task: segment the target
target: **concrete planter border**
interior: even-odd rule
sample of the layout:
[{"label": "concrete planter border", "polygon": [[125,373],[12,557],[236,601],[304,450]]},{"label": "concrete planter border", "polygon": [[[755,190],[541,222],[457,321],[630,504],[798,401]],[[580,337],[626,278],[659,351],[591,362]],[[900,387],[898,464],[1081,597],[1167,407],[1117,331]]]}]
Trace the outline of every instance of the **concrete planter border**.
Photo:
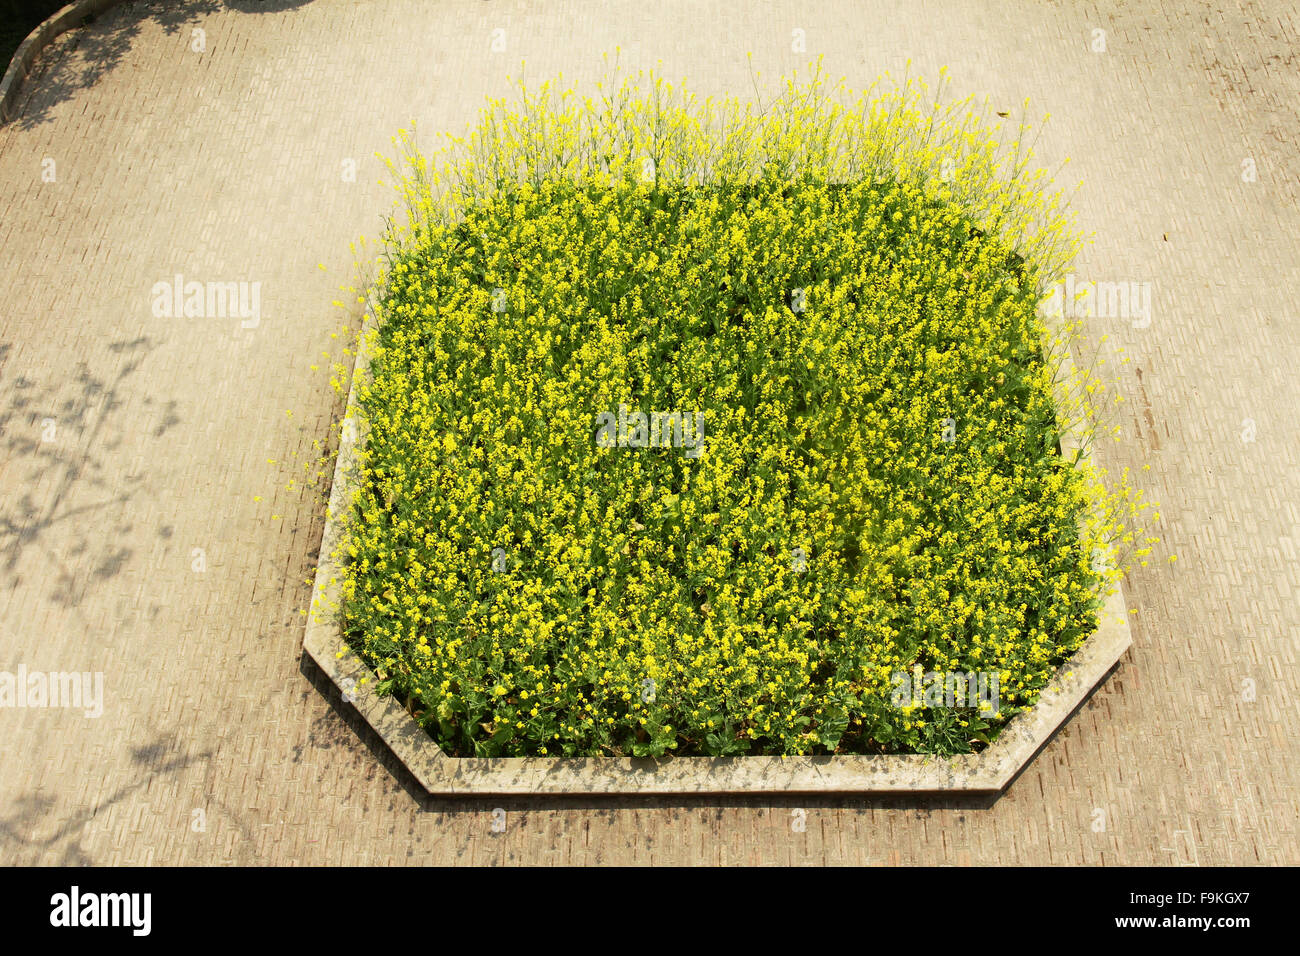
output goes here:
[{"label": "concrete planter border", "polygon": [[124,0],[78,0],[60,9],[36,27],[18,47],[0,83],[0,125],[13,120],[16,101],[22,85],[40,53],[58,36],[68,30],[82,25],[88,17],[95,16],[118,4]]},{"label": "concrete planter border", "polygon": [[[551,758],[460,758],[447,756],[396,699],[375,695],[376,675],[347,648],[334,613],[339,591],[334,553],[359,475],[358,448],[365,442],[364,425],[354,405],[358,378],[369,373],[368,336],[377,323],[367,312],[347,403],[303,647],[430,795],[625,794],[851,793],[877,795],[948,793],[986,796],[1003,791],[1116,665],[1131,643],[1131,632],[1121,588],[1117,586],[1100,611],[1098,629],[1043,689],[1037,705],[1013,718],[984,753],[949,758],[923,755],[838,755],[793,757]],[[1078,448],[1077,435],[1062,436],[1062,454],[1073,454]]]}]

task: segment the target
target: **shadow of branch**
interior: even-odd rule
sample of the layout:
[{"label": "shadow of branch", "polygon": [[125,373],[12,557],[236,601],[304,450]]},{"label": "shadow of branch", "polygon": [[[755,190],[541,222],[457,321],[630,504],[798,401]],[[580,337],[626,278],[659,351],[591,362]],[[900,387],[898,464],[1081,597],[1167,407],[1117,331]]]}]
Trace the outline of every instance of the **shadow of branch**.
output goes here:
[{"label": "shadow of branch", "polygon": [[62,56],[50,52],[39,57],[26,83],[15,121],[23,129],[31,129],[51,121],[55,107],[92,86],[123,62],[146,23],[158,24],[170,36],[201,28],[203,17],[225,10],[246,14],[281,13],[308,4],[312,0],[146,0],[126,3],[108,10],[97,17],[88,17],[82,25],[64,36]]}]

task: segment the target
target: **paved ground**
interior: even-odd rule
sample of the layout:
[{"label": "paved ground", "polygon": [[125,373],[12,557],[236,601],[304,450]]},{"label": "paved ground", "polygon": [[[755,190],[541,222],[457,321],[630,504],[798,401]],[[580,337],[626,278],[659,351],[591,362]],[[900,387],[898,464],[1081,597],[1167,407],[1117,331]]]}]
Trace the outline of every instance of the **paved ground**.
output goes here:
[{"label": "paved ground", "polygon": [[[1300,472],[1297,468],[1300,348],[1300,146],[1300,14],[1281,2],[1187,3],[644,2],[431,2],[427,0],[199,1],[175,4],[129,3],[56,43],[25,88],[23,114],[0,135],[0,669],[103,671],[106,711],[96,721],[63,710],[0,709],[0,860],[17,863],[772,862],[1216,864],[1299,863],[1296,652],[1300,637]],[[990,803],[832,799],[429,801],[301,658],[302,617],[323,510],[314,491],[288,481],[338,412],[327,373],[349,315],[329,305],[352,278],[350,240],[378,233],[390,196],[374,154],[411,118],[427,133],[462,129],[488,94],[505,93],[507,73],[594,82],[616,45],[630,66],[661,66],[705,93],[749,90],[746,50],[766,76],[824,54],[827,69],[863,87],[883,71],[952,69],[955,89],[1052,112],[1039,154],[1083,179],[1074,207],[1096,239],[1077,263],[1081,278],[1153,283],[1150,327],[1120,317],[1090,322],[1133,359],[1115,371],[1128,404],[1119,441],[1100,452],[1109,467],[1152,465],[1143,482],[1164,507],[1163,545],[1179,562],[1155,562],[1127,583],[1136,643],[1116,674],[1000,800]],[[179,273],[200,280],[261,281],[261,320],[153,317],[151,286]],[[493,807],[507,809],[506,832],[493,833]],[[343,181],[346,159],[357,161],[356,183]]]}]

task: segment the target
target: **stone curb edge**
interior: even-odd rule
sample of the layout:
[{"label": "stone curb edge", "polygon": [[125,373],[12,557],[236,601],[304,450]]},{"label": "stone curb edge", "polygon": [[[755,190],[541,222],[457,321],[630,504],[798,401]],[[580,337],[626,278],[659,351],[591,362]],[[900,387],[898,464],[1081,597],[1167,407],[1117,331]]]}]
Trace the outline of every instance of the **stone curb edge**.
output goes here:
[{"label": "stone curb edge", "polygon": [[14,119],[13,110],[20,90],[38,56],[56,37],[69,30],[82,25],[88,17],[95,16],[120,3],[124,0],[78,0],[60,9],[36,27],[18,47],[0,83],[0,126]]}]

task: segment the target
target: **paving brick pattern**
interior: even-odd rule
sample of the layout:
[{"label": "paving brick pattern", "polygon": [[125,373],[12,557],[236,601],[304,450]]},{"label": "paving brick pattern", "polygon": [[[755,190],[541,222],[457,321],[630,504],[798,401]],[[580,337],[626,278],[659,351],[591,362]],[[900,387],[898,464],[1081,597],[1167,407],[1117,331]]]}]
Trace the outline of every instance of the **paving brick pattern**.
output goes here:
[{"label": "paving brick pattern", "polygon": [[[128,3],[56,41],[24,88],[20,115],[0,133],[0,670],[103,671],[106,712],[96,720],[65,710],[0,709],[0,861],[16,863],[974,863],[1203,864],[1298,863],[1297,689],[1300,365],[1299,14],[1285,3],[1024,2],[566,2],[383,0],[196,0],[180,4]],[[510,74],[593,84],[618,46],[625,66],[661,68],[704,94],[751,90],[748,51],[763,83],[822,54],[827,71],[863,87],[883,72],[952,70],[953,90],[1053,114],[1037,152],[1082,184],[1072,202],[1093,240],[1074,270],[1083,278],[1152,283],[1152,323],[1141,329],[1126,317],[1089,321],[1126,400],[1118,439],[1098,450],[1106,466],[1132,468],[1163,509],[1163,555],[1128,581],[1135,645],[1117,672],[999,800],[978,802],[792,798],[428,800],[301,655],[302,616],[324,511],[315,490],[289,481],[329,433],[339,405],[327,379],[342,342],[330,336],[358,314],[330,304],[353,279],[351,240],[378,234],[392,197],[375,154],[411,119],[429,144],[440,130],[460,131]],[[252,329],[231,318],[154,318],[150,288],[178,273],[200,281],[261,281],[261,321]],[[506,809],[505,832],[493,832],[494,807]]]}]

